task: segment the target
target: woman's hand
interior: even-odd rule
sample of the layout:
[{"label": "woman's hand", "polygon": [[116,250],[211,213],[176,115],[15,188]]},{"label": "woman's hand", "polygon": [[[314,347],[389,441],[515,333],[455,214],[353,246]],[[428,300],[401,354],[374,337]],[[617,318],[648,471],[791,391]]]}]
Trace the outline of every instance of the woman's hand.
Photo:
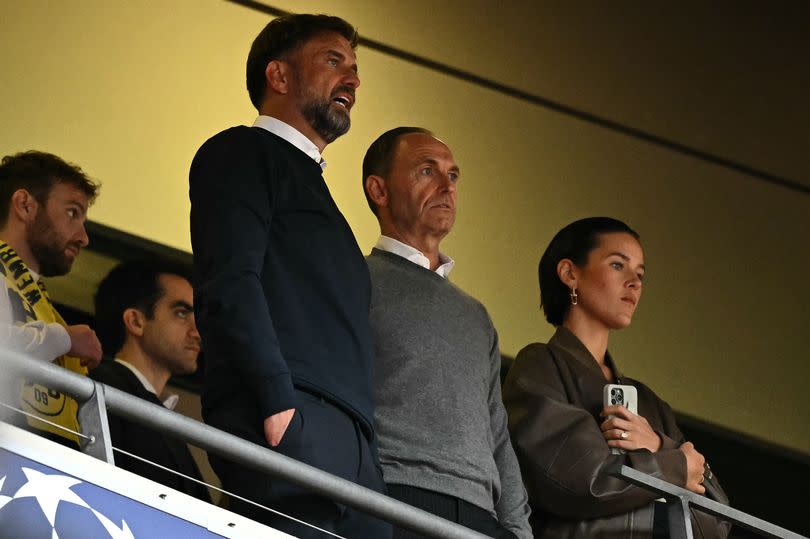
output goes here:
[{"label": "woman's hand", "polygon": [[633,413],[623,406],[618,405],[605,407],[600,414],[603,417],[613,416],[601,423],[601,430],[609,447],[627,450],[634,450],[645,448],[655,453],[660,449],[662,442],[660,437],[651,427],[644,417]]},{"label": "woman's hand", "polygon": [[691,442],[685,442],[679,448],[685,455],[687,462],[687,480],[685,488],[696,493],[701,494],[705,494],[705,487],[703,487],[705,467],[705,457],[697,451]]}]

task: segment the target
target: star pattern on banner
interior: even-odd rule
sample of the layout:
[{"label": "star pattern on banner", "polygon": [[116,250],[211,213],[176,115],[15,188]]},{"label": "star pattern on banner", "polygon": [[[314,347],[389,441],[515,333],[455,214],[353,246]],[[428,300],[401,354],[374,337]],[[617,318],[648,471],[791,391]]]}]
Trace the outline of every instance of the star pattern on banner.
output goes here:
[{"label": "star pattern on banner", "polygon": [[[8,503],[12,498],[8,496],[0,495],[0,509]],[[0,480],[0,491],[1,493],[6,477],[7,476],[3,476]]]},{"label": "star pattern on banner", "polygon": [[[0,509],[13,499],[34,498],[39,505],[44,515],[52,527],[52,539],[59,539],[55,527],[56,515],[59,503],[65,502],[77,505],[87,509],[92,512],[110,535],[111,539],[135,539],[126,522],[122,521],[121,529],[104,515],[91,507],[74,492],[70,488],[83,482],[79,480],[65,475],[47,474],[25,467],[21,468],[27,480],[12,497],[0,495]],[[1,490],[7,476],[3,476],[0,480],[0,492]]]},{"label": "star pattern on banner", "polygon": [[28,481],[14,494],[13,498],[17,499],[31,497],[35,498],[52,527],[55,525],[55,520],[58,504],[62,501],[75,504],[88,509],[91,507],[69,488],[80,483],[78,479],[62,475],[50,475],[28,468],[21,468]]}]

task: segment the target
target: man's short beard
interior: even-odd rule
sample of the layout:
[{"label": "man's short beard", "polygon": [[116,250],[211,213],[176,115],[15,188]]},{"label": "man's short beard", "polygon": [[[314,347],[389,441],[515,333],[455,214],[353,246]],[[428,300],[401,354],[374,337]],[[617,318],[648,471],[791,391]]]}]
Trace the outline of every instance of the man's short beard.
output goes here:
[{"label": "man's short beard", "polygon": [[67,245],[62,243],[49,217],[41,209],[27,233],[27,240],[30,251],[39,265],[39,274],[46,277],[60,276],[68,274],[73,262],[64,254]]},{"label": "man's short beard", "polygon": [[351,122],[348,111],[345,112],[338,110],[338,106],[333,106],[334,102],[329,99],[317,98],[310,96],[304,104],[301,111],[304,117],[316,133],[322,137],[326,143],[331,143],[339,137],[348,132]]}]

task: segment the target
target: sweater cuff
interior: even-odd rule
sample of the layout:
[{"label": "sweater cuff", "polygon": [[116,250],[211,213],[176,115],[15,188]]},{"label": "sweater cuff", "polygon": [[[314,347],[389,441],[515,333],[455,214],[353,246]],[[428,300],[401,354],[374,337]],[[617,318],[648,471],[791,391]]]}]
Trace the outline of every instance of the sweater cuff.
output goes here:
[{"label": "sweater cuff", "polygon": [[260,386],[258,398],[264,419],[282,411],[297,407],[297,399],[291,377],[289,373],[284,373],[267,380]]},{"label": "sweater cuff", "polygon": [[72,344],[70,337],[65,327],[58,323],[48,323],[46,327],[48,339],[52,339],[54,355],[53,359],[66,354],[70,351]]}]

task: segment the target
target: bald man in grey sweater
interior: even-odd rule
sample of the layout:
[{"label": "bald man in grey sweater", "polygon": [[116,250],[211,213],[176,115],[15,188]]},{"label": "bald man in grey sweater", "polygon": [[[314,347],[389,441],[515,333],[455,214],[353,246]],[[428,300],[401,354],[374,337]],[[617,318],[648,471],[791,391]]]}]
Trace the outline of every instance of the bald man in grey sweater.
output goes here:
[{"label": "bald man in grey sweater", "polygon": [[[390,496],[490,536],[500,538],[530,538],[529,509],[517,461],[510,442],[500,388],[500,357],[497,334],[483,305],[446,280],[454,262],[439,251],[439,243],[451,231],[455,218],[458,169],[449,147],[422,128],[398,128],[382,134],[370,147],[363,162],[364,189],[370,206],[379,220],[382,236],[367,260],[372,280],[371,322],[375,340],[373,378],[380,460]],[[394,538],[402,539],[420,537],[411,532],[395,528]]]}]

